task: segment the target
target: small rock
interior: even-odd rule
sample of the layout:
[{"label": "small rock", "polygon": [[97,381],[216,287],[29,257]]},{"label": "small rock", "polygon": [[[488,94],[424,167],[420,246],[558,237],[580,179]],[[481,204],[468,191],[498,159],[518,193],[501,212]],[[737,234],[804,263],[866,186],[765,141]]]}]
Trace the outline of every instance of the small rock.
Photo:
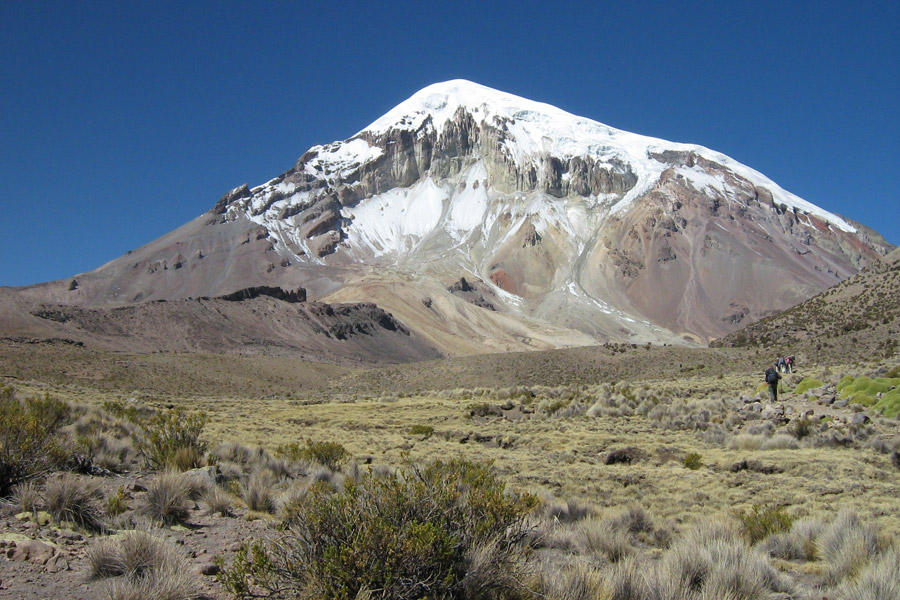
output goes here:
[{"label": "small rock", "polygon": [[857,413],[853,415],[851,420],[851,424],[856,425],[860,425],[868,423],[870,420],[868,416],[862,413]]},{"label": "small rock", "polygon": [[779,420],[783,418],[785,414],[785,407],[782,405],[769,405],[764,408],[761,412],[761,417],[764,419],[777,419]]},{"label": "small rock", "polygon": [[227,547],[227,550],[231,552],[236,552],[242,548],[243,544],[240,542],[235,542],[233,543]]},{"label": "small rock", "polygon": [[204,563],[198,566],[197,572],[202,575],[209,576],[213,576],[217,575],[220,571],[219,565],[212,563]]},{"label": "small rock", "polygon": [[844,408],[848,406],[850,401],[846,400],[836,400],[832,405],[836,408]]},{"label": "small rock", "polygon": [[67,571],[71,569],[68,562],[61,554],[56,554],[47,561],[46,566],[47,573],[56,573],[62,571]]},{"label": "small rock", "polygon": [[67,540],[75,541],[79,541],[84,539],[80,533],[73,531],[69,529],[61,529],[58,534],[60,538]]}]

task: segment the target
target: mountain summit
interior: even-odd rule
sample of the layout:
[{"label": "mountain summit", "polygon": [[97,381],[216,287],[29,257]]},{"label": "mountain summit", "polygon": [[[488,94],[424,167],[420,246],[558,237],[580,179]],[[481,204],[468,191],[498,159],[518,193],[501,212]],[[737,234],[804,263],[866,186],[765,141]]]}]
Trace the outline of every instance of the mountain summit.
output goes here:
[{"label": "mountain summit", "polygon": [[881,236],[789,193],[760,173],[708,148],[635,135],[554,108],[461,79],[427,86],[347,140],[309,148],[291,169],[258,187],[239,186],[221,198],[208,213],[156,241],[77,279],[77,288],[64,282],[31,288],[28,294],[70,304],[109,304],[220,295],[251,286],[304,287],[311,299],[329,302],[374,302],[439,351],[453,354],[590,344],[607,341],[654,342],[705,342],[803,300],[849,276],[892,248]]}]

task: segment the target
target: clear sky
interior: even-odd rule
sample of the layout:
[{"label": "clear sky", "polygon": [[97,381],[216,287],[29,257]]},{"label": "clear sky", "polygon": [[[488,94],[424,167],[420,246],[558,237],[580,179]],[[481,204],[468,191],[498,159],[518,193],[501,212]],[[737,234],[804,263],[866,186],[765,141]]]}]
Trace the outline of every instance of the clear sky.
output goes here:
[{"label": "clear sky", "polygon": [[900,6],[896,0],[854,2],[643,2],[639,1],[275,2],[126,2],[7,0],[0,2],[0,204],[0,285],[21,285],[68,277],[94,268],[156,238],[210,209],[221,195],[240,184],[258,185],[288,169],[308,147],[348,138],[419,89],[434,82],[462,78],[555,106],[626,131],[709,147],[753,167],[800,197],[879,231],[893,244],[900,244]]}]

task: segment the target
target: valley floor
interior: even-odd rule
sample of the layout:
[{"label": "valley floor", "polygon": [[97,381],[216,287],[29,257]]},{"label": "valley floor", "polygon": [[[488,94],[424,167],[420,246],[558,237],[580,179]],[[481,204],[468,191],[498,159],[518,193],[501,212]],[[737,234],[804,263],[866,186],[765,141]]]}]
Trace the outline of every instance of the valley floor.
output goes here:
[{"label": "valley floor", "polygon": [[[841,402],[836,387],[844,376],[897,375],[896,361],[862,365],[815,365],[804,356],[796,373],[784,376],[780,403],[770,407],[760,386],[768,358],[761,351],[613,346],[528,354],[492,355],[364,370],[277,359],[212,355],[113,355],[65,345],[0,346],[0,373],[20,397],[46,395],[95,407],[108,402],[153,408],[175,406],[209,415],[202,437],[211,444],[229,443],[274,452],[293,443],[337,443],[361,469],[405,466],[456,457],[489,464],[511,489],[538,495],[543,515],[568,514],[581,508],[591,518],[612,520],[624,510],[644,510],[661,536],[672,540],[711,520],[727,521],[765,509],[782,510],[794,522],[830,523],[852,512],[888,546],[900,539],[896,497],[900,484],[900,432],[897,421],[859,404]],[[65,549],[69,570],[51,575],[46,566],[0,559],[0,597],[42,598],[61,584],[73,585],[71,597],[100,598],[104,587],[87,577],[90,533],[81,532],[75,542],[50,526],[36,527],[14,516],[20,509],[9,503],[0,521],[0,540],[22,539],[12,534],[47,539]],[[234,487],[234,517],[215,517],[192,512],[188,529],[162,529],[163,535],[181,547],[198,566],[208,552],[230,560],[232,541],[266,533],[273,517],[251,513]],[[822,554],[803,560],[779,557],[764,540],[772,564],[795,585],[791,598],[821,597],[830,565]],[[135,503],[145,488],[132,482],[151,475],[141,471],[103,482],[109,489],[124,484]],[[632,538],[628,552],[660,557],[668,545]],[[229,597],[213,578],[198,575],[209,598]],[[544,551],[560,557],[576,550],[548,542]],[[601,571],[608,558],[592,563]],[[564,534],[550,531],[546,538],[557,539]]]}]

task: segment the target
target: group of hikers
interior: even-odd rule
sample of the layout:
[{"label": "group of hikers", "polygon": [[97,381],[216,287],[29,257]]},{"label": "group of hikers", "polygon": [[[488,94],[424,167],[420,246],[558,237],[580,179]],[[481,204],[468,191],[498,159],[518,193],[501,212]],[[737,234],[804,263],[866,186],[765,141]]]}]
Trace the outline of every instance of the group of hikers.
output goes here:
[{"label": "group of hikers", "polygon": [[776,360],[773,365],[768,368],[765,372],[765,381],[768,385],[770,402],[777,403],[778,383],[781,378],[780,373],[792,373],[795,362],[794,356],[779,356]]},{"label": "group of hikers", "polygon": [[781,373],[789,373],[793,372],[794,360],[794,356],[779,356],[775,362],[775,366],[776,370]]}]

